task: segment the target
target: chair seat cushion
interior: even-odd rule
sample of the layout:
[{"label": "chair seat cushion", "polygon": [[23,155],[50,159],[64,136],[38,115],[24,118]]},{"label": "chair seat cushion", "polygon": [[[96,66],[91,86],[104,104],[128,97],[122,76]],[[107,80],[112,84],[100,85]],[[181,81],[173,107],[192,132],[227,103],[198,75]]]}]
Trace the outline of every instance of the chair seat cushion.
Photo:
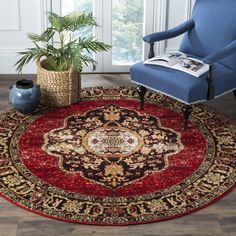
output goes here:
[{"label": "chair seat cushion", "polygon": [[[191,104],[206,100],[208,88],[207,77],[207,72],[200,77],[196,77],[188,74],[184,72],[162,66],[142,64],[144,62],[140,62],[133,65],[130,70],[131,76],[132,81],[136,83],[147,87],[165,94],[187,104]],[[214,68],[213,73],[215,88],[215,96],[219,96],[223,94],[236,88],[236,73],[229,68],[219,63],[216,63]]]}]

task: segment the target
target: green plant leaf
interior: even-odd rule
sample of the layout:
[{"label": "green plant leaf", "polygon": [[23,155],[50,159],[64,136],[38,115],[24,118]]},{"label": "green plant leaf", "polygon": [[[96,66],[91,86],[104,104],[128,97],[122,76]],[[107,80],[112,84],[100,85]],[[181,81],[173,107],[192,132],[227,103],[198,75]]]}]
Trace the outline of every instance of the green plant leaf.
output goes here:
[{"label": "green plant leaf", "polygon": [[16,62],[14,66],[17,66],[16,71],[20,73],[22,73],[22,70],[25,64],[29,63],[30,60],[34,60],[34,62],[37,58],[38,59],[44,55],[44,50],[39,48],[28,48],[27,51],[17,53],[20,55],[22,55],[22,57]]},{"label": "green plant leaf", "polygon": [[95,19],[92,14],[93,13],[84,14],[86,13],[80,14],[74,14],[76,13],[69,15],[63,17],[63,23],[64,21],[63,27],[65,30],[69,30],[73,32],[80,29],[81,28],[87,26],[91,26],[89,25],[95,26],[97,25]]},{"label": "green plant leaf", "polygon": [[47,13],[49,14],[48,18],[50,23],[51,23],[52,28],[54,28],[57,32],[61,32],[63,29],[62,25],[63,27],[62,17],[55,13],[51,12]]},{"label": "green plant leaf", "polygon": [[52,38],[55,33],[52,28],[49,28],[47,29],[40,35],[33,33],[28,33],[28,38],[31,39],[32,42],[48,42],[51,38],[52,40]]},{"label": "green plant leaf", "polygon": [[97,41],[97,40],[93,38],[95,37],[88,37],[90,38],[85,38],[79,39],[79,44],[82,49],[87,49],[88,51],[92,50],[90,51],[97,52],[102,51],[106,51],[111,48],[111,46],[102,42]]}]

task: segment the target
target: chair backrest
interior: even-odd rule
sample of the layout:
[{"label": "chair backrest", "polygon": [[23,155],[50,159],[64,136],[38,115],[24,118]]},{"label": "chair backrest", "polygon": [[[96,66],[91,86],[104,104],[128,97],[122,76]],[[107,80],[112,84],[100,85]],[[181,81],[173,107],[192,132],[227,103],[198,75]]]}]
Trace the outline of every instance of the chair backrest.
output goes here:
[{"label": "chair backrest", "polygon": [[[185,34],[180,47],[180,51],[182,51],[188,54],[192,54],[200,57],[204,57],[222,48],[232,41],[236,39],[236,0],[196,0],[193,10],[192,17],[195,23],[195,25],[193,29]],[[236,71],[236,52],[233,55],[221,61],[221,63]]]}]

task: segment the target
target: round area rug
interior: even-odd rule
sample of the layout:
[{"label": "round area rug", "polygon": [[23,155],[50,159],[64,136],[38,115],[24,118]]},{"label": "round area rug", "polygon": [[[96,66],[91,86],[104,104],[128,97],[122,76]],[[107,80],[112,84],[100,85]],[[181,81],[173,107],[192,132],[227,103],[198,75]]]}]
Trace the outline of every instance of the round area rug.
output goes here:
[{"label": "round area rug", "polygon": [[0,191],[2,196],[16,205],[39,214],[56,219],[78,223],[104,225],[120,225],[137,224],[170,219],[194,212],[218,200],[236,184],[236,127],[223,116],[202,106],[194,106],[190,121],[190,127],[186,130],[182,129],[183,119],[180,103],[159,94],[147,92],[145,109],[140,112],[137,94],[134,88],[120,87],[114,88],[89,88],[83,90],[81,101],[75,105],[54,109],[42,107],[32,115],[28,116],[12,111],[4,114],[0,120]]}]

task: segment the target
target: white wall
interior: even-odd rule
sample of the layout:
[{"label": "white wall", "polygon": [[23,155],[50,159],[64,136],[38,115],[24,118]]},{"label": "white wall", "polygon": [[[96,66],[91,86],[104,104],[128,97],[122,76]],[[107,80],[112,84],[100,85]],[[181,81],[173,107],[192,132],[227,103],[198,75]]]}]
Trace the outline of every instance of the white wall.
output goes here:
[{"label": "white wall", "polygon": [[[14,74],[16,73],[14,65],[17,60],[16,53],[23,50],[27,47],[32,46],[27,38],[27,33],[30,32],[40,33],[44,29],[46,28],[46,17],[44,13],[48,11],[50,7],[49,1],[45,0],[0,0],[0,74]],[[30,63],[29,65],[25,67],[23,73],[35,73],[35,67],[34,63]]]},{"label": "white wall", "polygon": [[[46,15],[45,13],[51,9],[50,0],[0,0],[0,74],[16,74],[14,64],[17,60],[16,53],[23,50],[27,47],[31,46],[30,42],[27,38],[27,32],[41,33],[46,28],[47,24]],[[156,7],[155,11],[157,12],[153,31],[160,31],[177,25],[190,17],[192,7],[195,1],[196,0],[156,0]],[[160,43],[156,44],[156,50],[158,53],[166,51],[170,51],[177,50],[179,45],[180,37]],[[34,63],[30,63],[24,70],[23,73],[35,73],[36,71]],[[55,2],[60,0],[51,0]]]}]

